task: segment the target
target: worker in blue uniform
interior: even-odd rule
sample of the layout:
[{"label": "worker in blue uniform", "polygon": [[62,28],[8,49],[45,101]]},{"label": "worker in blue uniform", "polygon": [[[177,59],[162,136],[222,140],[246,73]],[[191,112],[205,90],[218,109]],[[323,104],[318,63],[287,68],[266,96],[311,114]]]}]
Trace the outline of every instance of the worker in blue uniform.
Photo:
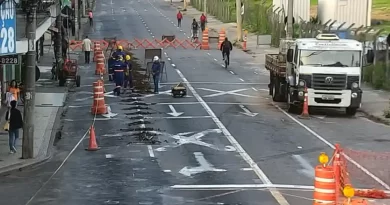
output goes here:
[{"label": "worker in blue uniform", "polygon": [[124,81],[124,72],[127,66],[127,65],[124,61],[123,63],[123,59],[120,55],[115,62],[114,65],[114,72],[116,88],[114,89],[114,93],[116,93],[118,97],[119,95],[120,97],[121,90],[122,85],[123,87]]},{"label": "worker in blue uniform", "polygon": [[133,81],[132,70],[131,57],[130,55],[126,55],[125,60],[126,65],[127,63],[127,68],[125,72],[125,79],[124,88],[128,88],[126,87],[129,86],[129,89],[133,90]]},{"label": "worker in blue uniform", "polygon": [[114,66],[114,65],[116,61],[116,56],[114,57],[110,57],[108,60],[108,67],[109,81],[113,81],[115,80],[114,69],[113,70]]},{"label": "worker in blue uniform", "polygon": [[122,46],[118,46],[116,51],[112,54],[113,57],[118,56],[118,57],[121,56],[122,58],[123,59],[124,59],[126,54],[125,53],[123,50],[123,47]]}]

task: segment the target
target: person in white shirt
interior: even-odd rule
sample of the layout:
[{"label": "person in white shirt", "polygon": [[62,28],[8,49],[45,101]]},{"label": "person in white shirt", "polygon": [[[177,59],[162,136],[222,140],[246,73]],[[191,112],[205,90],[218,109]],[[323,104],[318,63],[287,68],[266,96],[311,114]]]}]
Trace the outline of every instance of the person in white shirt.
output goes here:
[{"label": "person in white shirt", "polygon": [[88,64],[90,63],[90,54],[92,47],[92,42],[88,37],[87,35],[84,40],[82,42],[82,48],[85,53],[85,63]]}]

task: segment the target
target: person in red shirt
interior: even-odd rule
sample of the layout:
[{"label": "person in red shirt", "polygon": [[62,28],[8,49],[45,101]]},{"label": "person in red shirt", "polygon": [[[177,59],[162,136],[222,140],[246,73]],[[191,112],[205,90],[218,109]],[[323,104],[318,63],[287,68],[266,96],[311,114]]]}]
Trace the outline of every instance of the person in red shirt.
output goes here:
[{"label": "person in red shirt", "polygon": [[179,11],[178,11],[177,15],[178,27],[181,27],[181,21],[183,17],[182,13]]},{"label": "person in red shirt", "polygon": [[207,21],[207,19],[205,15],[204,14],[203,12],[202,15],[200,17],[200,24],[202,31],[202,33],[205,29],[205,25]]}]

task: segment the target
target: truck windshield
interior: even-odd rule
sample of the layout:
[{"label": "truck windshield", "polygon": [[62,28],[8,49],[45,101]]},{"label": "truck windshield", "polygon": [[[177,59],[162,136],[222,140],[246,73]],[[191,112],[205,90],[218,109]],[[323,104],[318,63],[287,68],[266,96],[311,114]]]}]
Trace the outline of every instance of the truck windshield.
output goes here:
[{"label": "truck windshield", "polygon": [[326,67],[360,67],[360,51],[337,50],[327,50],[323,51],[315,50],[301,50],[300,57],[300,65],[303,66]]}]

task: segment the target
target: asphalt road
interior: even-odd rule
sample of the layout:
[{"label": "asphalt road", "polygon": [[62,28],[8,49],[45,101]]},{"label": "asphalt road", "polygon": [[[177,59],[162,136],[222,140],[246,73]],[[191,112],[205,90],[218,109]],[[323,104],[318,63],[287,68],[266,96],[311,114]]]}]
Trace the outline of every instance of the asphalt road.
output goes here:
[{"label": "asphalt road", "polygon": [[[311,204],[311,191],[287,189],[287,185],[308,186],[313,184],[313,167],[317,165],[317,157],[320,152],[332,153],[331,144],[337,142],[354,149],[369,149],[375,151],[384,151],[388,146],[386,136],[390,131],[389,127],[374,123],[361,117],[345,118],[336,111],[317,111],[310,120],[302,120],[285,112],[282,104],[272,104],[267,93],[268,75],[264,73],[253,74],[254,58],[238,50],[233,51],[229,68],[222,68],[221,53],[215,49],[208,51],[178,48],[166,48],[162,59],[166,62],[166,76],[161,84],[160,94],[125,94],[117,98],[107,93],[105,100],[115,115],[111,118],[97,116],[94,126],[101,149],[95,152],[84,151],[88,144],[88,129],[94,117],[90,114],[92,83],[96,78],[93,64],[82,66],[82,87],[70,96],[67,109],[62,118],[63,127],[62,138],[55,143],[56,152],[50,161],[34,168],[7,174],[0,178],[0,189],[8,191],[0,192],[0,204],[40,205],[59,204],[63,205],[116,204],[262,204],[270,205],[277,204]],[[115,36],[119,39],[160,39],[162,35],[174,35],[179,39],[188,39],[190,20],[185,18],[182,29],[175,27],[176,10],[163,1],[114,0],[98,3],[95,13],[95,26],[87,33],[92,40]],[[188,96],[181,98],[173,98],[169,94],[171,86],[179,82],[187,83]],[[285,185],[282,189],[268,191],[263,184]],[[134,50],[134,56],[142,61],[144,50]],[[107,82],[106,89],[108,93],[114,87]],[[356,176],[365,179],[368,184],[373,181],[365,176]],[[152,140],[141,140],[141,136]]]}]

